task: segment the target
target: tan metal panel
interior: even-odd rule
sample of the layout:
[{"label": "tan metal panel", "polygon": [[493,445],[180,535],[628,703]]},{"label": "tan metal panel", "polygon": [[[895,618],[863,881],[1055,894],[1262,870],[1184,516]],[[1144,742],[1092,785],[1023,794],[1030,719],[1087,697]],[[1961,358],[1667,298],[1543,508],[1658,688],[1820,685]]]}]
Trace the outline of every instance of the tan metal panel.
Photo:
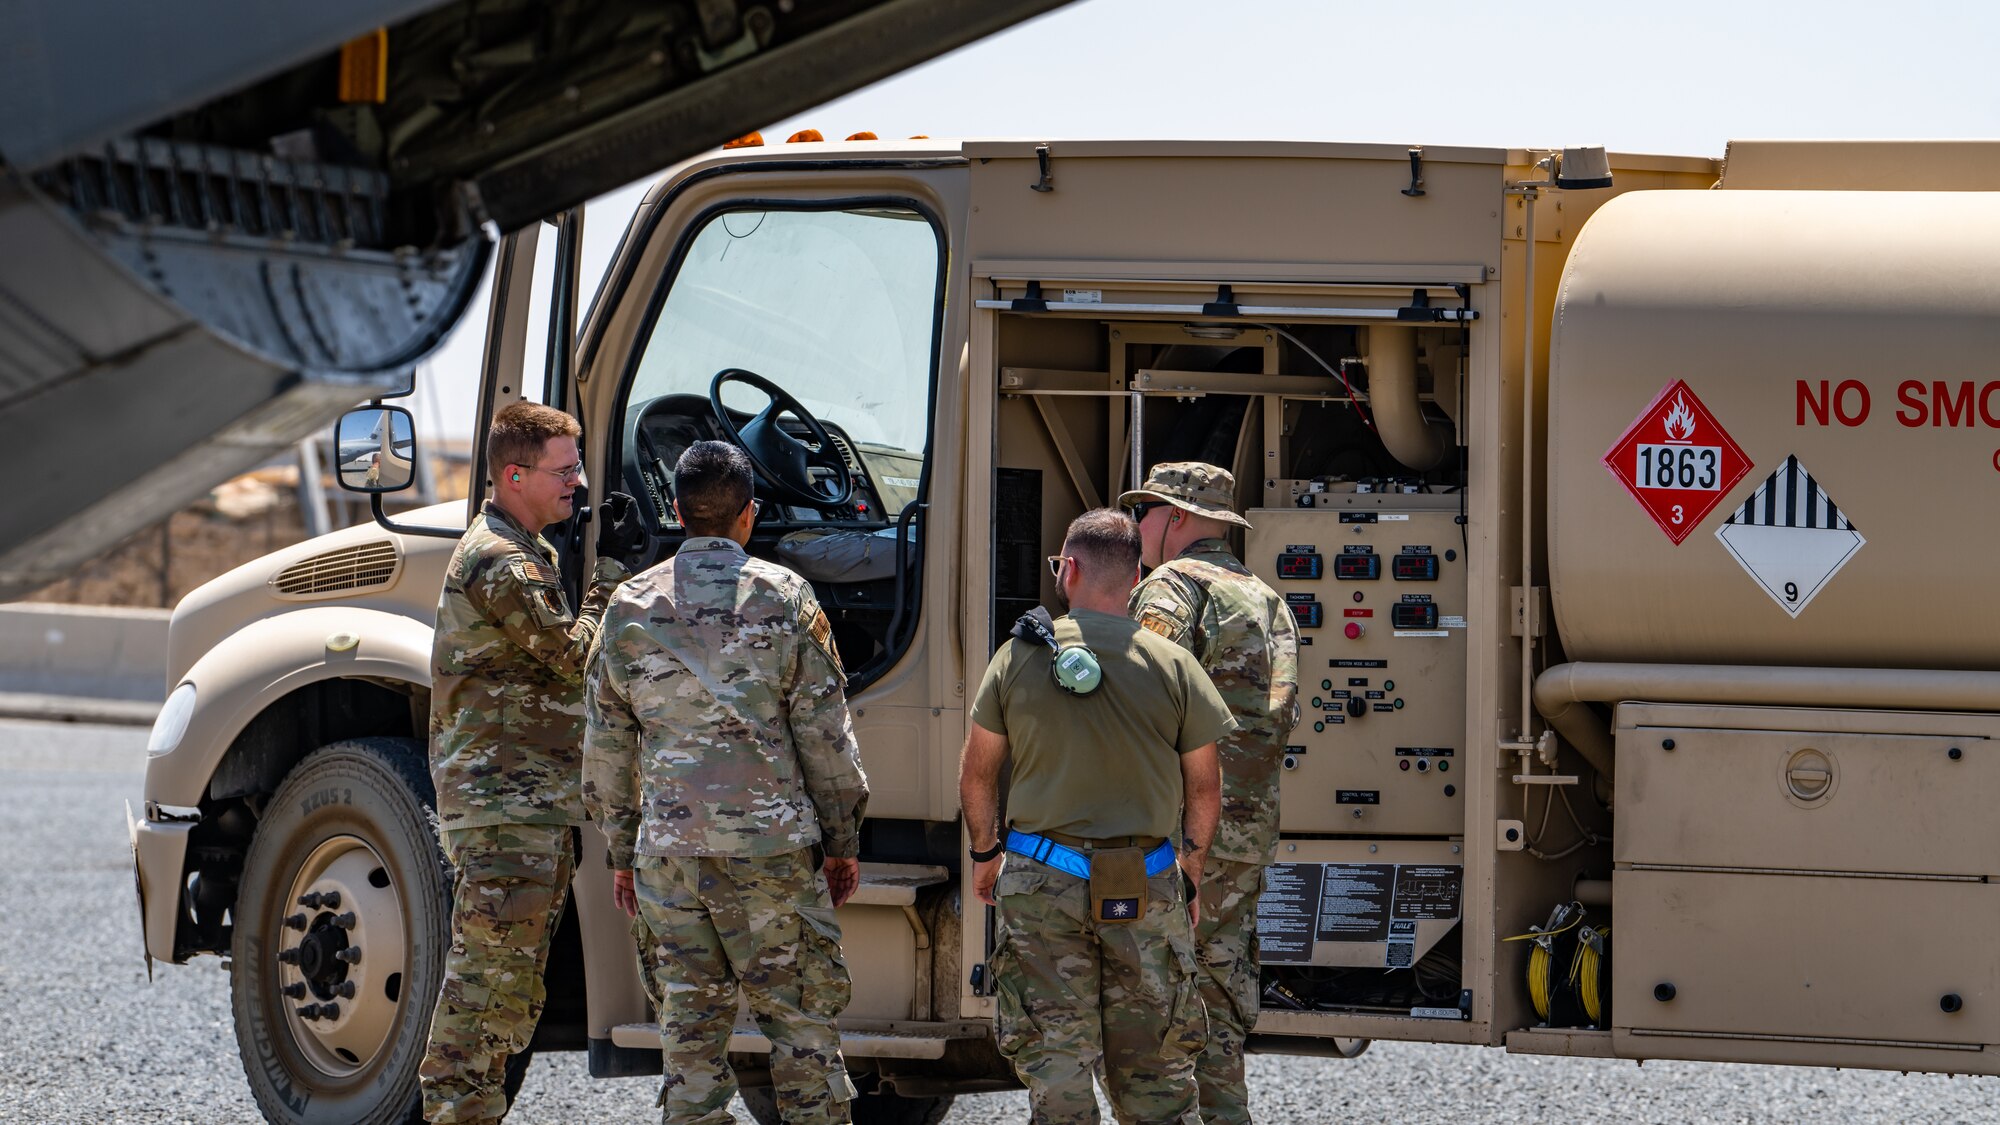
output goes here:
[{"label": "tan metal panel", "polygon": [[[1703,729],[1695,726],[1620,726],[1616,738],[1620,796],[1613,849],[1616,862],[1683,866],[1979,876],[2000,873],[2000,824],[1991,815],[1991,794],[2000,788],[2000,753],[1983,737]],[[1701,708],[1658,708],[1694,720],[1709,710]],[[1882,725],[1894,730],[1898,716],[1883,714]],[[1967,725],[1995,725],[1986,719],[1968,720]]]},{"label": "tan metal panel", "polygon": [[1721,187],[1727,189],[1777,189],[1901,191],[1992,191],[2000,182],[2000,142],[1988,140],[1882,140],[1870,141],[1734,140],[1728,145]]},{"label": "tan metal panel", "polygon": [[[1247,565],[1284,597],[1311,597],[1319,606],[1321,625],[1300,628],[1299,695],[1303,717],[1291,734],[1280,781],[1283,830],[1398,835],[1456,835],[1465,832],[1465,785],[1473,770],[1465,740],[1466,583],[1456,496],[1328,494],[1350,508],[1253,509],[1244,554]],[[1405,597],[1430,597],[1439,617],[1435,628],[1396,629],[1391,612]],[[1278,573],[1277,557],[1293,547],[1311,548],[1322,557],[1323,574],[1319,579],[1287,578]],[[1380,572],[1375,579],[1344,581],[1336,577],[1336,561],[1346,547],[1372,550]],[[1393,562],[1409,547],[1425,548],[1438,574],[1436,581],[1398,581]]]},{"label": "tan metal panel", "polygon": [[1480,163],[1425,162],[1423,196],[1405,196],[1412,175],[1405,147],[1350,146],[1335,159],[1324,159],[1317,146],[1301,146],[1290,159],[1252,148],[1259,159],[1241,159],[1231,146],[1080,146],[1051,142],[1051,192],[1034,191],[1040,172],[1030,144],[1012,155],[973,153],[971,253],[975,259],[1123,259],[1163,257],[1143,248],[1172,246],[1174,261],[1244,263],[1398,263],[1421,277],[1421,265],[1498,265],[1496,258],[1467,262],[1468,254],[1497,254],[1502,168],[1498,151],[1465,153]]},{"label": "tan metal panel", "polygon": [[[1923,1044],[1992,1044],[2000,1037],[2000,962],[1991,956],[1990,937],[2000,925],[2000,886],[1981,883],[1620,870],[1613,873],[1617,920],[1614,937],[1612,1018],[1615,1028]],[[1939,1004],[1947,993],[1961,998],[1963,1009],[1947,1014]],[[1672,985],[1671,1000],[1655,998],[1661,985]],[[1809,1052],[1797,1062],[1832,1063]]]}]

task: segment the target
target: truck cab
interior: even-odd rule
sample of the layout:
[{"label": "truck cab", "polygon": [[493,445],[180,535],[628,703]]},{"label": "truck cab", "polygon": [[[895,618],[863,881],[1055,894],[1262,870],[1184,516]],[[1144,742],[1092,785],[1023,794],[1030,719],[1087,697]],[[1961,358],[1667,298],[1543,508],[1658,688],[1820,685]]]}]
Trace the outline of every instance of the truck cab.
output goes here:
[{"label": "truck cab", "polygon": [[[1302,716],[1281,761],[1281,841],[1258,922],[1264,988],[1251,1050],[1340,1055],[1380,1038],[1504,1046],[1514,1051],[1978,1071],[1990,1035],[1957,1014],[1989,993],[1992,965],[1959,957],[1938,982],[1887,973],[1869,995],[1927,1011],[1860,1015],[1788,992],[1813,973],[1858,971],[1860,951],[1840,943],[1802,969],[1757,935],[1798,932],[1814,894],[1834,885],[1911,903],[1968,895],[1972,869],[1916,848],[1893,872],[1849,854],[1818,868],[1785,837],[1819,839],[1832,777],[1852,806],[1881,809],[1951,785],[1892,753],[1985,735],[1967,681],[1922,699],[1821,613],[1786,640],[1716,533],[1790,457],[1836,461],[1808,406],[1837,417],[1842,378],[1794,392],[1704,288],[1711,269],[1739,284],[1879,201],[1885,186],[1828,177],[1869,152],[1743,145],[1734,183],[1717,160],[1562,151],[1300,143],[857,141],[730,148],[676,166],[646,195],[586,315],[574,314],[574,217],[503,242],[476,433],[527,384],[582,420],[589,487],[634,495],[664,558],[677,544],[671,465],[693,440],[732,440],[753,457],[762,505],[749,550],[803,574],[832,618],[871,795],[860,892],[841,912],[856,999],[840,1021],[862,1120],[934,1120],[951,1097],[1014,1083],[991,1042],[990,913],[970,892],[954,785],[971,689],[1018,614],[1054,597],[1042,559],[1077,513],[1109,503],[1157,461],[1200,459],[1233,469],[1250,527],[1234,545],[1299,620]],[[429,830],[424,745],[431,621],[462,507],[451,505],[300,544],[224,576],[184,600],[171,625],[173,694],[153,734],[144,817],[133,824],[149,958],[230,957],[247,1074],[273,1120],[408,1112],[442,945],[444,879]],[[658,1071],[658,1032],[589,827],[535,1048],[588,1050],[594,1076]],[[527,379],[525,267],[552,249],[571,290],[556,293],[545,378]],[[1803,339],[1835,280],[1861,267],[1843,258],[1763,292],[1769,324]],[[1989,652],[1915,647],[1892,654],[1905,679],[1990,675]],[[767,1043],[746,1027],[730,1043],[753,1113],[776,1120],[757,1081]],[[1984,297],[1926,313],[1954,348],[1979,338]],[[592,534],[582,522],[550,529],[570,581],[590,571]],[[1640,921],[1618,961],[1608,956],[1613,910]],[[1704,807],[1725,818],[1704,849],[1685,833]],[[1661,771],[1694,756],[1724,784]],[[1733,461],[1690,426],[1732,430]],[[1896,254],[1920,222],[1869,243]]]}]

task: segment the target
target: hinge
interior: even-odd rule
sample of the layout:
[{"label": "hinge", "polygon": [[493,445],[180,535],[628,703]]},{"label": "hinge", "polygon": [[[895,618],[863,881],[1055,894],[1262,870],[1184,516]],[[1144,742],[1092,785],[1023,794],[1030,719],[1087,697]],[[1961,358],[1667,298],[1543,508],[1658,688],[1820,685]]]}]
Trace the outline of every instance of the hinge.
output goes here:
[{"label": "hinge", "polygon": [[1536,586],[1529,589],[1529,596],[1524,600],[1522,587],[1511,587],[1513,610],[1511,635],[1517,637],[1525,635],[1533,637],[1543,637],[1548,635],[1548,587]]},{"label": "hinge", "polygon": [[1409,186],[1401,190],[1401,194],[1411,197],[1421,197],[1426,195],[1422,170],[1423,149],[1420,145],[1407,149],[1411,172],[1411,180]]}]

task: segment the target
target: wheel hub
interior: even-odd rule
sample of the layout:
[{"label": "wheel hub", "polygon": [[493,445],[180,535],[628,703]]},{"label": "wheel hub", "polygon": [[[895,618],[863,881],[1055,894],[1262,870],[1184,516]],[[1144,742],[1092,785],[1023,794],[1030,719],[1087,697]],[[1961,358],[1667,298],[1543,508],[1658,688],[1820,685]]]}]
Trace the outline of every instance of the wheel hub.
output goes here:
[{"label": "wheel hub", "polygon": [[401,1012],[409,955],[402,897],[389,868],[374,847],[359,837],[339,836],[318,845],[296,872],[285,903],[305,909],[280,921],[274,968],[285,1026],[307,1060],[330,1077],[345,1077],[365,1068],[389,1043]]}]

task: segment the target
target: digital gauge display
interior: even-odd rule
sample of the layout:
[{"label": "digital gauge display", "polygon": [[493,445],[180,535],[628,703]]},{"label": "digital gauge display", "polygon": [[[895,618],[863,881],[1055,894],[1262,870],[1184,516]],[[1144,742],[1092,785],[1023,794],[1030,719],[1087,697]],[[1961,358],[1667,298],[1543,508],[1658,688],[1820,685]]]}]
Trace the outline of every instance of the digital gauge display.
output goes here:
[{"label": "digital gauge display", "polygon": [[1372,580],[1379,579],[1381,575],[1381,557],[1373,554],[1345,553],[1336,557],[1336,578],[1342,580]]},{"label": "digital gauge display", "polygon": [[1284,553],[1277,557],[1277,577],[1282,580],[1320,580],[1324,573],[1323,557],[1316,553]]},{"label": "digital gauge display", "polygon": [[1439,577],[1437,556],[1432,554],[1398,554],[1393,561],[1393,574],[1397,581],[1436,581]]}]

